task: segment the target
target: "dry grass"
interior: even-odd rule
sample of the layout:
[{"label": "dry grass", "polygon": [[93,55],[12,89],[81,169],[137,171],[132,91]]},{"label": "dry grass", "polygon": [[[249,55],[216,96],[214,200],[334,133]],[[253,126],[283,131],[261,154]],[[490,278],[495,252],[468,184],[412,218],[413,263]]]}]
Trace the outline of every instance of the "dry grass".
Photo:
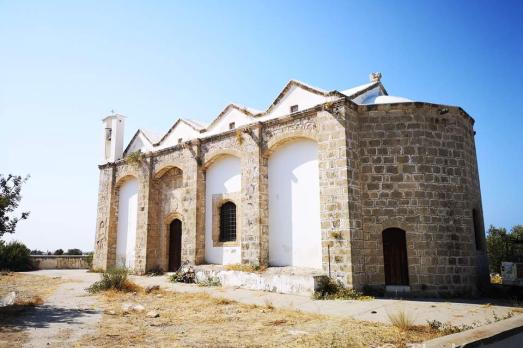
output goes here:
[{"label": "dry grass", "polygon": [[267,267],[265,266],[257,266],[250,264],[230,264],[232,265],[227,265],[226,264],[225,269],[233,271],[238,271],[252,273],[261,273],[265,271],[266,271]]},{"label": "dry grass", "polygon": [[387,315],[392,325],[403,331],[407,331],[408,330],[414,326],[414,320],[408,312],[404,309],[400,309],[395,312],[387,313]]},{"label": "dry grass", "polygon": [[27,333],[14,325],[19,317],[25,311],[39,305],[42,305],[47,297],[55,291],[58,285],[64,282],[62,279],[54,279],[41,276],[29,275],[21,273],[8,273],[10,274],[0,276],[0,298],[15,290],[17,296],[14,305],[0,308],[0,347],[8,347],[21,346],[27,339]]},{"label": "dry grass", "polygon": [[[358,347],[379,346],[389,343],[398,346],[404,346],[408,343],[418,342],[442,335],[427,327],[416,327],[403,331],[393,326],[376,323],[364,322],[273,308],[269,303],[264,306],[242,304],[225,298],[215,298],[206,293],[174,293],[161,290],[155,294],[129,293],[110,291],[99,295],[106,313],[99,324],[97,332],[83,337],[77,346],[111,347],[144,346],[175,347],[179,346],[202,347],[289,346],[293,347],[348,346]],[[147,309],[143,312],[133,312],[125,314],[122,309],[122,303],[142,304]],[[150,310],[156,310],[161,315],[157,318],[147,318],[145,313]]]}]

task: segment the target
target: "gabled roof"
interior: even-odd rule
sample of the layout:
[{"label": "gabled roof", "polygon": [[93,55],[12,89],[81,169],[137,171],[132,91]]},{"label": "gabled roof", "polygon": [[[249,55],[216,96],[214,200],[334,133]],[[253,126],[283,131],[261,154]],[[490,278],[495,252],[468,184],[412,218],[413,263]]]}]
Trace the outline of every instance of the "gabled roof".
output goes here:
[{"label": "gabled roof", "polygon": [[158,145],[171,134],[174,129],[181,123],[184,123],[193,129],[197,132],[200,133],[205,130],[204,126],[194,121],[181,118],[179,118],[167,132],[167,133],[156,142],[155,141],[154,146]]},{"label": "gabled roof", "polygon": [[125,156],[130,148],[131,146],[139,135],[142,134],[147,141],[148,141],[150,146],[152,147],[153,145],[153,140],[149,137],[153,135],[151,134],[147,135],[146,131],[142,130],[143,129],[138,129],[128,144],[123,153],[124,155]]},{"label": "gabled roof", "polygon": [[230,109],[235,109],[239,111],[248,117],[252,117],[257,114],[261,113],[260,111],[250,108],[242,106],[239,105],[234,103],[230,103],[230,104],[226,106],[220,114],[211,122],[207,128],[207,131],[211,129],[218,123],[221,118],[228,113]]},{"label": "gabled roof", "polygon": [[292,87],[299,87],[303,89],[312,93],[324,96],[329,96],[331,93],[324,90],[316,87],[311,86],[302,82],[295,80],[290,80],[276,98],[273,102],[263,114],[267,114],[271,112],[287,94]]}]

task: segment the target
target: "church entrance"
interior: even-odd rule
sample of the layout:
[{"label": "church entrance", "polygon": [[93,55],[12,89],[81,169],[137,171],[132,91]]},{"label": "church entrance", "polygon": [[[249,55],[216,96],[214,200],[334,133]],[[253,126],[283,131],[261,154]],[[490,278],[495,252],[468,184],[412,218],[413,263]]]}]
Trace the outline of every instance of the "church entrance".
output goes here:
[{"label": "church entrance", "polygon": [[179,219],[175,219],[170,223],[169,230],[169,256],[168,271],[172,272],[178,270],[181,264],[181,254],[182,232],[182,223]]},{"label": "church entrance", "polygon": [[383,242],[384,269],[385,271],[385,285],[407,286],[409,285],[408,272],[408,265],[406,241],[405,231],[398,228],[389,228],[384,230],[382,234]]}]

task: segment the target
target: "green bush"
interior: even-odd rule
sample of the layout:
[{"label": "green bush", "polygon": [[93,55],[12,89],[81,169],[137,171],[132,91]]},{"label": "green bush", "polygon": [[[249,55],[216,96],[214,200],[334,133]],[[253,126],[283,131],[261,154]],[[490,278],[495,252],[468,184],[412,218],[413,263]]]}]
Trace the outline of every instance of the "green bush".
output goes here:
[{"label": "green bush", "polygon": [[123,268],[113,268],[101,273],[101,280],[94,283],[87,289],[88,292],[93,293],[97,293],[103,291],[110,290],[127,291],[129,287],[128,281],[127,279],[128,273],[127,269]]},{"label": "green bush", "polygon": [[30,257],[30,250],[22,243],[15,241],[13,241],[7,244],[6,245],[4,241],[0,241],[0,270],[19,271],[29,271],[35,269]]},{"label": "green bush", "polygon": [[321,284],[320,288],[316,290],[313,294],[313,299],[320,300],[332,300],[336,299],[349,300],[372,300],[374,297],[364,295],[356,290],[345,287],[344,284],[339,281],[330,278]]}]

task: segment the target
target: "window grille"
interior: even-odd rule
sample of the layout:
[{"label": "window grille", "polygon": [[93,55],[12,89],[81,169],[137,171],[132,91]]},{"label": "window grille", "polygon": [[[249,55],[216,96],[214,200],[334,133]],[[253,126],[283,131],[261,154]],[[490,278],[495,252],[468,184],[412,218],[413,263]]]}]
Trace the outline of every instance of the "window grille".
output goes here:
[{"label": "window grille", "polygon": [[220,242],[225,242],[236,241],[236,205],[232,202],[225,202],[220,208],[220,239],[219,237]]}]

